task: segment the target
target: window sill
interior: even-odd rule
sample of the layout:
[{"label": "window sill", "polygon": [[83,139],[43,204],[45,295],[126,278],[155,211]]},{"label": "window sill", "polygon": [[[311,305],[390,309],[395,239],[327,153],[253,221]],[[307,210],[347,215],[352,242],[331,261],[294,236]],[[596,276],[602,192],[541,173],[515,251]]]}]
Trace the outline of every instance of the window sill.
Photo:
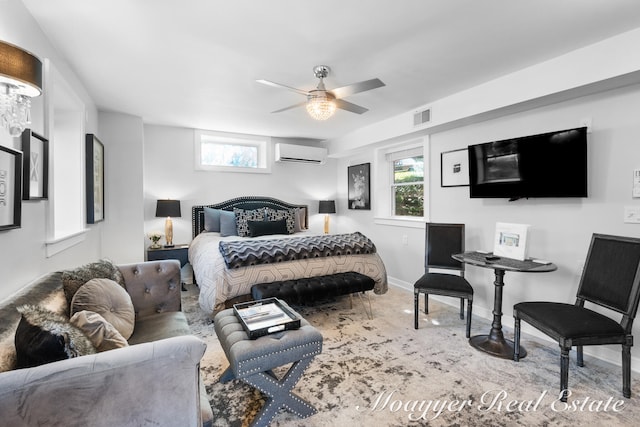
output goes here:
[{"label": "window sill", "polygon": [[46,257],[48,258],[69,248],[75,245],[80,243],[85,240],[85,236],[89,229],[83,229],[81,231],[60,237],[50,240],[45,242],[46,252]]},{"label": "window sill", "polygon": [[413,217],[415,218],[407,217],[376,217],[373,222],[378,225],[395,226],[399,227],[414,228],[418,228],[425,229],[425,217]]}]

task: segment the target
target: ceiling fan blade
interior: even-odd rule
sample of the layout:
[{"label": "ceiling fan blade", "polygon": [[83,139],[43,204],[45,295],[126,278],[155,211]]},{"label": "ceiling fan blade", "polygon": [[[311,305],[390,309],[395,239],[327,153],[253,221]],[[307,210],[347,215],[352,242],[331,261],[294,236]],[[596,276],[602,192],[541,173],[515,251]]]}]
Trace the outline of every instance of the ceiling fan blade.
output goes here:
[{"label": "ceiling fan blade", "polygon": [[363,81],[346,86],[330,90],[331,93],[338,99],[343,98],[350,95],[366,91],[385,86],[385,84],[379,79],[375,78],[370,80]]},{"label": "ceiling fan blade", "polygon": [[364,107],[345,101],[341,99],[335,99],[334,102],[337,108],[338,108],[351,112],[358,114],[362,114],[368,111],[368,109]]},{"label": "ceiling fan blade", "polygon": [[270,81],[269,80],[259,79],[260,80],[256,80],[256,82],[270,86],[278,88],[282,88],[293,91],[306,96],[308,95],[308,92],[295,88],[291,87],[281,84]]},{"label": "ceiling fan blade", "polygon": [[281,109],[270,112],[273,113],[278,113],[284,111],[302,106],[304,106],[307,102],[308,101],[304,101],[299,103],[298,103]]}]

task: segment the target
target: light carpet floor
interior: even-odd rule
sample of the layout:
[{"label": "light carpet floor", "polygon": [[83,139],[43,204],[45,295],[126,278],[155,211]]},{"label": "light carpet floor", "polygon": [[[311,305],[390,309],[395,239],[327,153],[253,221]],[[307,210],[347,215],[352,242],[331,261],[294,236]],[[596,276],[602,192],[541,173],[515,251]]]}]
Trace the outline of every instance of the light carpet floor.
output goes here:
[{"label": "light carpet floor", "polygon": [[[559,390],[559,347],[554,344],[523,336],[522,343],[529,355],[518,363],[493,357],[472,349],[464,335],[464,321],[460,320],[456,308],[434,301],[430,301],[430,315],[420,315],[420,329],[413,329],[413,293],[390,286],[389,293],[379,296],[371,295],[374,318],[369,320],[359,297],[354,297],[352,309],[347,298],[310,307],[293,307],[324,335],[323,353],[316,357],[295,389],[296,393],[314,405],[319,412],[306,420],[282,410],[272,422],[272,426],[495,426],[631,426],[640,423],[640,382],[637,375],[632,376],[632,399],[623,399],[621,369],[585,355],[585,367],[579,369],[575,362],[575,351],[571,353],[569,380],[571,395],[567,405],[557,401]],[[264,401],[262,394],[238,379],[222,385],[218,380],[228,363],[215,334],[211,320],[197,305],[197,286],[189,285],[189,292],[183,292],[183,311],[187,314],[193,333],[207,342],[208,346],[201,363],[201,372],[218,426],[248,426]],[[490,321],[473,317],[472,335],[489,333]],[[506,330],[505,335],[512,337],[512,330]],[[505,316],[510,315],[510,310],[505,308]]]}]

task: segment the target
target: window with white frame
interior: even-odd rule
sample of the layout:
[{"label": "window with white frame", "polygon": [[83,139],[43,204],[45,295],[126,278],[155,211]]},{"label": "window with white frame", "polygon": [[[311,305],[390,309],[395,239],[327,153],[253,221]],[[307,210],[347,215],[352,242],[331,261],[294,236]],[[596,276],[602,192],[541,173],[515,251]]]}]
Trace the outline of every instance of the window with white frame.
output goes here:
[{"label": "window with white frame", "polygon": [[199,170],[225,171],[232,172],[250,172],[265,173],[270,172],[270,164],[268,160],[270,144],[270,137],[234,134],[209,131],[195,131],[195,167]]},{"label": "window with white frame", "polygon": [[390,176],[391,215],[395,217],[424,217],[424,201],[425,179],[424,156],[422,147],[417,147],[409,149],[387,153],[386,158],[389,169]]}]

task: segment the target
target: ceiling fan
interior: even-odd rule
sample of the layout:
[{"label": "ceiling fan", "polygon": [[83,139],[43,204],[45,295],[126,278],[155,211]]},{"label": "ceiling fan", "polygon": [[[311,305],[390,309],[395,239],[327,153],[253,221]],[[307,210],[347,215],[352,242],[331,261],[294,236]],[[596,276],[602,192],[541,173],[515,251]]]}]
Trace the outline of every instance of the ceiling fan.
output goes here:
[{"label": "ceiling fan", "polygon": [[308,112],[315,120],[325,120],[332,116],[337,108],[359,114],[365,113],[369,109],[346,101],[343,98],[350,95],[374,89],[385,85],[382,81],[376,78],[329,90],[326,89],[324,84],[323,79],[327,77],[330,71],[329,67],[325,65],[319,65],[314,67],[313,71],[316,78],[320,80],[315,90],[306,91],[263,79],[257,80],[257,82],[274,87],[287,89],[306,96],[308,100],[271,112],[276,113],[305,105]]}]

